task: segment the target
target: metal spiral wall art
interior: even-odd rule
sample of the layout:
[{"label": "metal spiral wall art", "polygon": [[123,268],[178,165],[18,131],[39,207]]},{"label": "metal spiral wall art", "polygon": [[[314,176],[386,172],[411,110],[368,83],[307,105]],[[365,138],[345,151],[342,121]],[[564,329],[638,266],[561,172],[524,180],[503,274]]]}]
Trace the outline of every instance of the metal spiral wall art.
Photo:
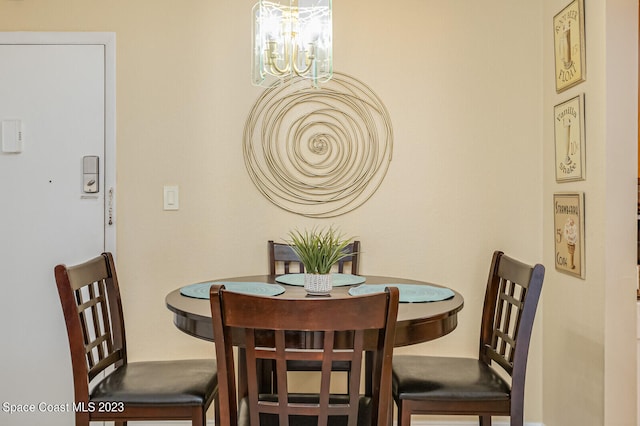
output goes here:
[{"label": "metal spiral wall art", "polygon": [[266,90],[256,102],[249,115],[245,126],[243,146],[246,168],[252,180],[260,192],[274,204],[285,210],[308,217],[327,218],[338,216],[354,210],[368,200],[382,183],[392,158],[393,132],[388,112],[376,94],[362,82],[346,74],[334,73],[333,78],[319,89],[311,87],[308,80],[296,77]]}]

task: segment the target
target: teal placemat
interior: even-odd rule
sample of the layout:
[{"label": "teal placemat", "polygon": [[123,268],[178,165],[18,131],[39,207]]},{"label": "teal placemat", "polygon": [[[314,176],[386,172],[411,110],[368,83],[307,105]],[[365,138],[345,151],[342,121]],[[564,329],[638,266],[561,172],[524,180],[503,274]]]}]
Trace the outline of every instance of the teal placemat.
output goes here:
[{"label": "teal placemat", "polygon": [[349,289],[349,295],[362,295],[381,292],[388,286],[399,288],[399,302],[430,302],[446,300],[454,296],[454,292],[447,288],[437,287],[429,285],[413,284],[365,284]]},{"label": "teal placemat", "polygon": [[223,284],[227,290],[239,293],[267,296],[273,296],[281,294],[285,292],[285,290],[282,286],[275,284],[271,284],[259,282],[204,282],[185,286],[180,289],[180,293],[185,296],[190,297],[204,299],[209,299],[209,295],[210,287],[214,284]]},{"label": "teal placemat", "polygon": [[[345,286],[361,284],[365,282],[366,278],[362,276],[348,274],[332,273],[333,287]],[[276,281],[282,284],[292,285],[297,286],[304,286],[304,273],[298,273],[296,274],[287,274],[276,277]]]}]

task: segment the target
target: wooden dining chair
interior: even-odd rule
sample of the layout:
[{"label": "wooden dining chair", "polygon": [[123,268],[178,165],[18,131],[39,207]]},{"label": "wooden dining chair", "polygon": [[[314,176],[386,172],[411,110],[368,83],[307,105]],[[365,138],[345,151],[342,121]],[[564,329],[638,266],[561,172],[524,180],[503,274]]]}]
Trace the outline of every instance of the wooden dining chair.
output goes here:
[{"label": "wooden dining chair", "polygon": [[[217,406],[217,371],[214,359],[194,360],[128,362],[122,306],[114,260],[109,252],[75,266],[56,265],[55,276],[67,330],[72,364],[76,414],[76,425],[88,425],[92,421],[114,421],[116,425],[126,425],[128,421],[151,420],[191,420],[193,426],[204,426],[206,422],[206,413],[212,402]],[[218,425],[218,411],[216,407],[215,417]]]},{"label": "wooden dining chair", "polygon": [[[279,243],[269,240],[268,247],[270,275],[276,275],[294,273],[304,273],[304,266],[299,257],[289,244]],[[345,251],[352,254],[340,260],[337,264],[337,273],[343,273],[346,271],[354,275],[358,275],[359,265],[360,241],[353,241],[345,249]],[[309,371],[318,370],[322,367],[320,363],[313,361],[292,360],[288,362],[290,371]],[[349,367],[348,363],[336,363],[336,370],[344,371],[348,371]],[[275,387],[277,383],[277,377],[271,377],[265,380],[271,380]],[[346,268],[350,266],[350,270]]]},{"label": "wooden dining chair", "polygon": [[[391,405],[391,364],[399,297],[397,288],[389,288],[383,293],[342,298],[313,298],[298,300],[275,297],[265,297],[236,293],[225,290],[224,285],[214,285],[209,292],[220,388],[220,415],[223,425],[293,425],[386,425]],[[295,393],[289,386],[287,360],[320,361],[323,368],[314,374],[320,375],[319,389],[310,393]],[[261,360],[275,361],[275,373],[278,379],[277,392],[265,394],[259,391],[259,372],[257,367]],[[337,361],[350,363],[352,379],[347,389],[340,392],[332,388],[332,364]],[[372,391],[370,395],[361,395],[359,391],[364,350],[373,350]],[[238,383],[236,386],[236,366],[232,350],[236,344],[242,348],[238,357]],[[299,339],[301,332],[306,337]]]},{"label": "wooden dining chair", "polygon": [[[304,267],[298,256],[289,244],[279,243],[269,240],[268,245],[270,275],[296,273],[304,273]],[[337,264],[337,272],[342,273],[349,273],[357,276],[359,272],[359,263],[360,241],[353,241],[344,250],[352,255],[342,258]]]},{"label": "wooden dining chair", "polygon": [[[467,415],[478,415],[482,426],[489,426],[493,415],[511,416],[511,426],[523,426],[523,415],[525,376],[532,328],[546,268],[541,265],[529,266],[496,251],[493,256],[486,291],[482,317],[479,353],[478,358],[438,357],[432,356],[395,356],[393,363],[393,396],[398,408],[398,426],[409,426],[412,414]],[[507,380],[499,373],[499,369],[503,369]]]}]

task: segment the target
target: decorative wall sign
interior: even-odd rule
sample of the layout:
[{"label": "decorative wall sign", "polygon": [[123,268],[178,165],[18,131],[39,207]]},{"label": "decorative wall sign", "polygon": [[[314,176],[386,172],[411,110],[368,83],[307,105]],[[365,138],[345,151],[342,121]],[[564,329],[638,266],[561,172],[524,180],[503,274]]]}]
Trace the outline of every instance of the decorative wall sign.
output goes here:
[{"label": "decorative wall sign", "polygon": [[584,102],[584,93],[577,96],[554,107],[555,144],[556,178],[557,182],[580,180],[585,179]]},{"label": "decorative wall sign", "polygon": [[252,109],[245,125],[243,145],[246,168],[257,189],[270,201],[282,209],[308,217],[327,218],[344,214],[360,206],[370,198],[383,181],[392,157],[393,134],[390,118],[384,105],[372,90],[362,82],[348,75],[334,72],[333,78],[318,89],[311,87],[308,80],[295,77],[284,83],[265,90]]},{"label": "decorative wall sign", "polygon": [[559,93],[585,80],[586,74],[585,62],[584,21],[584,0],[574,0],[553,18],[554,36],[555,66],[555,71],[556,91]]},{"label": "decorative wall sign", "polygon": [[554,213],[555,263],[556,269],[562,272],[576,276],[584,279],[585,275],[585,268],[584,261],[585,257],[584,240],[585,225],[584,218],[584,193],[580,192],[578,193],[558,193],[554,194]]}]

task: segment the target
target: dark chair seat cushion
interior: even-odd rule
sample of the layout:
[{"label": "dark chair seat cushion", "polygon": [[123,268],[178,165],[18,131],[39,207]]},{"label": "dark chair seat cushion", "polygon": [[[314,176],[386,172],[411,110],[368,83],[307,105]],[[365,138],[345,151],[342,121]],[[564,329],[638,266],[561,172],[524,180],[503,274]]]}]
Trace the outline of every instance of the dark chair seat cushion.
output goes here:
[{"label": "dark chair seat cushion", "polygon": [[[362,395],[359,400],[358,415],[358,426],[371,426],[372,410],[372,399]],[[238,413],[238,426],[250,426],[249,407],[249,402],[247,397],[240,401]],[[316,417],[307,416],[291,415],[289,421],[290,426],[318,426],[318,422]],[[317,394],[289,394],[289,401],[299,403],[317,404],[319,399]],[[260,415],[260,426],[279,426],[278,416],[264,413]],[[328,426],[347,426],[347,416],[330,416]],[[344,395],[336,395],[330,397],[330,403],[345,404],[348,402],[348,396]],[[260,400],[264,401],[277,402],[277,395],[270,395],[260,395]]]},{"label": "dark chair seat cushion", "polygon": [[217,376],[215,359],[208,360],[193,360],[159,361],[129,363],[117,369],[96,385],[93,389],[90,396],[91,401],[114,401],[123,402],[127,405],[165,404],[170,405],[199,405],[211,399],[217,388]]},{"label": "dark chair seat cushion", "polygon": [[508,400],[510,395],[510,386],[499,374],[490,367],[476,359],[466,358],[418,356],[406,356],[400,355],[393,358],[393,394],[395,399],[428,400],[453,400],[458,399],[467,401],[472,400]]}]

